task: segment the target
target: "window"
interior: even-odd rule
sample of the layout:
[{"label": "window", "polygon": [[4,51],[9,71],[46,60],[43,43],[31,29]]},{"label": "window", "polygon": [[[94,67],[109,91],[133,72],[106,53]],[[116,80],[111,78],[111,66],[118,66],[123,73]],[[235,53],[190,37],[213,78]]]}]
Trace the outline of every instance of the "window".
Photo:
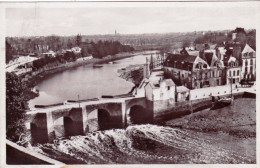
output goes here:
[{"label": "window", "polygon": [[164,98],[163,97],[163,93],[160,93],[160,99]]},{"label": "window", "polygon": [[239,70],[237,70],[237,76],[239,76]]},{"label": "window", "polygon": [[219,77],[223,76],[222,75],[222,71],[220,69],[219,71]]},{"label": "window", "polygon": [[168,86],[167,89],[170,90],[170,86]]},{"label": "window", "polygon": [[253,52],[250,52],[249,55],[251,58],[253,56]]},{"label": "window", "polygon": [[229,76],[231,76],[231,69],[229,72]]},{"label": "window", "polygon": [[250,62],[251,65],[253,65],[253,59],[251,59]]},{"label": "window", "polygon": [[216,76],[214,75],[214,71],[212,71],[212,77]]},{"label": "window", "polygon": [[248,73],[253,73],[253,68],[254,67],[250,66],[250,72]]},{"label": "window", "polygon": [[249,65],[248,64],[247,60],[245,60],[245,66]]},{"label": "window", "polygon": [[233,76],[235,76],[235,69],[233,72]]}]

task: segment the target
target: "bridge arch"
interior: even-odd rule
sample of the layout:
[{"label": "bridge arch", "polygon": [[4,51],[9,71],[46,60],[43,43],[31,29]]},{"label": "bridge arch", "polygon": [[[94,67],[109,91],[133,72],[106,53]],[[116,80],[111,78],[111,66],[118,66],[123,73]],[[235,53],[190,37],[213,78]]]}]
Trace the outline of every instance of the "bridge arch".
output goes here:
[{"label": "bridge arch", "polygon": [[107,110],[103,108],[97,108],[99,107],[95,108],[94,108],[88,112],[87,113],[88,133],[89,132],[100,130],[105,130],[111,128],[109,127],[111,116],[108,110]]},{"label": "bridge arch", "polygon": [[149,102],[144,98],[138,98],[134,99],[126,101],[125,116],[125,124],[123,125],[127,126],[133,124],[142,124],[151,123],[153,120],[153,114],[152,109],[149,105]]},{"label": "bridge arch", "polygon": [[83,133],[83,122],[82,109],[80,108],[73,108],[65,111],[61,111],[53,112],[52,114],[52,118],[53,122],[52,122],[54,133],[55,131],[55,137],[71,136],[84,134]]},{"label": "bridge arch", "polygon": [[147,117],[147,113],[148,113],[146,109],[143,106],[139,105],[134,105],[130,107],[127,111],[127,125],[136,124],[143,124],[148,122],[147,119],[148,119]]},{"label": "bridge arch", "polygon": [[103,109],[99,109],[97,110],[98,118],[98,122],[100,131],[101,130],[105,130],[110,128],[110,117],[111,119],[109,112],[107,110]]}]

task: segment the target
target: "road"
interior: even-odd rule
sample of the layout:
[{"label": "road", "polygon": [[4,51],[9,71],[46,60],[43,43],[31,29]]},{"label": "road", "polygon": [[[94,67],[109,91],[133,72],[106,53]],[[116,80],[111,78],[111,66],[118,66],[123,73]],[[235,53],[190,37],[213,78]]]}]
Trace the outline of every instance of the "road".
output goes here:
[{"label": "road", "polygon": [[69,103],[67,102],[63,104],[65,105],[60,105],[51,107],[41,108],[34,108],[27,112],[25,113],[28,114],[45,113],[52,112],[52,111],[65,109],[72,108],[76,108],[80,106],[80,107],[88,105],[93,105],[107,103],[122,103],[126,100],[129,100],[135,98],[133,97],[128,97],[126,98],[102,98],[97,101],[80,102],[80,104],[78,103]]}]

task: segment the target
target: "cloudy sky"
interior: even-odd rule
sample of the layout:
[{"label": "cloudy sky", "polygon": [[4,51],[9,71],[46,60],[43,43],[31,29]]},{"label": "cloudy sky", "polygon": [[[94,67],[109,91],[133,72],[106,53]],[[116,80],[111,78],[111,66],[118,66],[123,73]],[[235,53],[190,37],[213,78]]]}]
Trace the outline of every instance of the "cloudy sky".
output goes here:
[{"label": "cloudy sky", "polygon": [[80,33],[83,35],[98,34],[113,34],[116,30],[121,34],[157,33],[180,32],[206,30],[218,30],[233,29],[237,27],[243,27],[247,29],[252,28],[256,28],[256,10],[254,7],[244,6],[235,7],[229,6],[221,7],[172,7],[113,7],[77,8],[34,8],[6,8],[6,36],[14,36],[49,35],[53,34],[60,35],[74,35]]}]

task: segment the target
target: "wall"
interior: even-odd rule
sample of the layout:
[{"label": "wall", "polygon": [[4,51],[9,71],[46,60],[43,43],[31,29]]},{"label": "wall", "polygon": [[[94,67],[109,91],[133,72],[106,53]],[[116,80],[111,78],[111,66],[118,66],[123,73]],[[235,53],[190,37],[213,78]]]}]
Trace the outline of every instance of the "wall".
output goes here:
[{"label": "wall", "polygon": [[63,163],[47,157],[47,156],[42,155],[33,151],[29,151],[28,149],[18,145],[8,140],[7,139],[6,148],[6,163],[9,165],[15,165],[19,164],[28,165],[52,165],[56,164],[60,165],[64,165]]}]

